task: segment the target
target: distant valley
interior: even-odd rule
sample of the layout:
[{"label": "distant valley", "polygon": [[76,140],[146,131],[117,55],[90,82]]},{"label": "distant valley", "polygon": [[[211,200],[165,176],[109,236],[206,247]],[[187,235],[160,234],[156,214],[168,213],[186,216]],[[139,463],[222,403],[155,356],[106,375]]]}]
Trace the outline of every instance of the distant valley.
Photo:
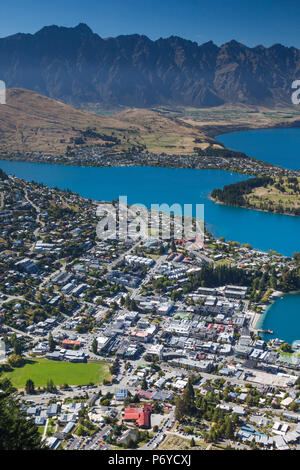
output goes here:
[{"label": "distant valley", "polygon": [[20,89],[7,89],[7,104],[0,106],[0,157],[6,158],[11,156],[29,158],[34,154],[48,155],[51,162],[51,156],[66,156],[71,158],[76,154],[90,149],[91,153],[104,153],[110,155],[139,155],[146,154],[178,156],[203,154],[206,149],[223,149],[222,145],[214,139],[215,135],[236,130],[276,127],[294,127],[300,124],[300,111],[281,108],[273,111],[265,108],[223,106],[212,108],[159,107],[155,109],[125,108],[120,112],[86,111],[75,108],[60,101],[49,98],[30,90]]}]

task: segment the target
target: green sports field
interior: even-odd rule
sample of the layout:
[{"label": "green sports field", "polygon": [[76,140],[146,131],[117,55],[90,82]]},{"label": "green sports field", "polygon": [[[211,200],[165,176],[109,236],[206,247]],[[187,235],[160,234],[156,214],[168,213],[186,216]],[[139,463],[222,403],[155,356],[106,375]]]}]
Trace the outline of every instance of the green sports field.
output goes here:
[{"label": "green sports field", "polygon": [[55,385],[62,385],[66,383],[70,385],[85,385],[91,382],[98,384],[102,384],[104,379],[108,380],[111,376],[108,363],[103,361],[99,361],[88,363],[76,363],[60,362],[43,359],[34,360],[29,360],[27,364],[19,368],[15,368],[12,372],[8,372],[2,375],[1,378],[8,377],[14,386],[19,389],[25,388],[26,381],[29,379],[33,380],[35,387],[42,387],[46,385],[48,380],[52,379]]}]

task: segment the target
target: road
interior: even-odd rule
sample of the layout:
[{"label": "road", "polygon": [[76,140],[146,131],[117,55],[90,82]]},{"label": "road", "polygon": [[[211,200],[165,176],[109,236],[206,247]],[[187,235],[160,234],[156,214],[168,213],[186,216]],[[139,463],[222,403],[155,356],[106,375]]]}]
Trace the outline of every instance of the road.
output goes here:
[{"label": "road", "polygon": [[142,289],[144,285],[146,285],[157,270],[166,260],[168,255],[164,255],[160,257],[150,269],[141,283],[137,288],[132,291],[131,297],[134,299],[136,299],[139,295],[139,294]]},{"label": "road", "polygon": [[[39,225],[39,227],[37,227],[33,233],[35,237],[35,239],[38,235],[41,228],[45,227],[45,223],[44,222],[40,220],[40,216],[41,212],[40,208],[29,199],[28,192],[26,188],[24,188],[24,195],[27,202],[33,206],[36,211],[37,214],[36,221],[35,221],[37,225]],[[33,251],[35,243],[34,243],[31,249],[31,251]]]}]

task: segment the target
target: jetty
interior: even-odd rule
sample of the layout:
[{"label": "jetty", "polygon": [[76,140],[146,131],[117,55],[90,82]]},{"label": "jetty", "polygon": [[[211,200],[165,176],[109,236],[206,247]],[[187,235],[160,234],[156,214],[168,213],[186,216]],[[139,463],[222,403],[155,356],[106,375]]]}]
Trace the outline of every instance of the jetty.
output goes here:
[{"label": "jetty", "polygon": [[274,331],[270,329],[258,329],[257,332],[261,333],[274,334]]}]

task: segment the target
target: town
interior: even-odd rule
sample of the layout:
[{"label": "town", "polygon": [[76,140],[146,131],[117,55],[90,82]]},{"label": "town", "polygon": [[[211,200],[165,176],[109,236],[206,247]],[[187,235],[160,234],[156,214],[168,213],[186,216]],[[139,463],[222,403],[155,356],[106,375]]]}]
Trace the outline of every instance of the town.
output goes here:
[{"label": "town", "polygon": [[225,170],[247,175],[266,176],[275,176],[298,177],[298,171],[271,164],[248,156],[242,153],[222,148],[215,148],[211,146],[204,150],[195,147],[193,152],[189,154],[177,154],[155,153],[141,147],[134,147],[124,152],[116,151],[110,146],[102,145],[86,146],[83,147],[77,146],[65,154],[56,155],[37,152],[24,153],[20,152],[13,152],[9,155],[5,152],[0,152],[1,160],[18,161],[23,161],[81,166],[103,167],[130,166],[145,166],[179,168],[206,169],[212,169]]},{"label": "town", "polygon": [[204,243],[200,246],[189,239],[173,238],[162,240],[159,236],[144,238],[138,235],[125,239],[110,237],[100,241],[96,233],[100,201],[92,201],[73,193],[26,182],[0,171],[0,395],[11,383],[16,389],[24,411],[38,428],[46,445],[52,449],[78,450],[155,449],[300,449],[300,353],[300,341],[288,344],[269,331],[260,331],[258,322],[272,300],[286,292],[300,289],[299,256],[290,258],[271,251],[267,253],[253,249],[250,245],[213,237],[206,229]]}]

